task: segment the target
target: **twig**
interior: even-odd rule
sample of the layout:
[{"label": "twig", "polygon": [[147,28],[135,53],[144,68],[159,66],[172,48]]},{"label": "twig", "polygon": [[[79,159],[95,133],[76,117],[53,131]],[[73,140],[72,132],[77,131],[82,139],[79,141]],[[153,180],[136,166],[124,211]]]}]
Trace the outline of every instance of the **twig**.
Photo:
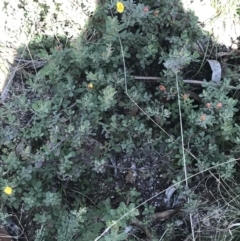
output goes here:
[{"label": "twig", "polygon": [[130,76],[135,79],[148,80],[161,80],[163,79],[159,77],[145,76]]},{"label": "twig", "polygon": [[19,59],[15,59],[16,62],[21,62],[25,63],[25,66],[33,67],[33,66],[37,69],[42,67],[48,62],[45,60],[29,60]]},{"label": "twig", "polygon": [[[145,76],[131,76],[132,78],[140,80],[161,80],[163,79],[159,77]],[[184,83],[188,83],[193,84],[203,85],[204,83],[204,81],[194,80],[183,80]],[[229,89],[233,89],[236,90],[240,89],[240,88],[232,86],[228,86]]]}]

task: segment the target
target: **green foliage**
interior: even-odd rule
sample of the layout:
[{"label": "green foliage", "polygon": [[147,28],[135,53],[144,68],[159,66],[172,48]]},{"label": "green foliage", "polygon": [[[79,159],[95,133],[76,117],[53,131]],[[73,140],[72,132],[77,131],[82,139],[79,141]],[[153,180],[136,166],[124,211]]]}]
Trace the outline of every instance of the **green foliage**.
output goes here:
[{"label": "green foliage", "polygon": [[[190,138],[189,144],[194,150],[196,148],[198,160],[198,165],[203,168],[207,168],[211,166],[216,166],[216,168],[221,170],[221,174],[227,178],[231,176],[234,172],[234,162],[228,164],[223,166],[219,165],[230,158],[234,158],[234,151],[237,147],[240,139],[238,138],[240,129],[237,120],[236,113],[238,110],[236,107],[238,101],[235,99],[227,97],[230,91],[229,84],[230,86],[230,79],[223,79],[220,85],[212,81],[204,83],[205,89],[200,96],[202,97],[203,104],[197,110],[188,106],[192,104],[187,100],[183,102],[183,107],[187,106],[185,114],[189,124],[188,133],[185,138]],[[194,139],[190,137],[194,135]],[[206,152],[203,150],[209,150]]]},{"label": "green foliage", "polygon": [[[126,9],[121,15],[116,12],[116,1],[107,1],[99,6],[90,19],[85,31],[78,36],[80,25],[76,17],[76,23],[71,25],[63,16],[64,6],[70,6],[64,1],[39,1],[21,2],[19,7],[25,14],[25,18],[30,21],[28,26],[33,26],[33,15],[44,27],[40,28],[29,45],[30,52],[24,54],[24,58],[40,58],[47,61],[46,65],[25,77],[24,87],[20,92],[12,90],[11,97],[0,109],[1,121],[0,129],[1,157],[6,165],[0,166],[1,182],[13,186],[14,194],[8,197],[7,206],[19,209],[23,206],[26,211],[32,214],[34,224],[38,227],[32,240],[93,240],[107,228],[114,224],[100,240],[130,240],[129,235],[125,230],[138,215],[145,217],[145,224],[150,225],[153,207],[146,205],[142,215],[137,207],[141,202],[139,191],[132,190],[123,182],[124,188],[120,190],[116,187],[116,177],[106,166],[130,156],[131,161],[122,162],[120,166],[125,165],[129,168],[132,160],[138,167],[143,167],[150,156],[164,146],[163,151],[171,160],[175,175],[169,170],[163,170],[158,167],[160,173],[172,177],[167,180],[167,186],[174,180],[182,180],[183,152],[180,142],[181,134],[179,121],[178,96],[180,97],[184,134],[184,147],[189,150],[185,162],[195,173],[213,167],[225,178],[232,177],[235,170],[233,162],[223,166],[221,164],[232,158],[237,158],[240,130],[238,123],[238,101],[232,97],[229,87],[231,79],[223,79],[219,85],[212,81],[204,83],[201,97],[202,103],[197,103],[189,97],[182,98],[189,87],[183,83],[183,73],[191,63],[199,63],[199,54],[191,50],[194,43],[202,34],[198,26],[196,16],[186,13],[178,1],[122,1]],[[159,76],[161,80],[157,80],[152,84],[144,80],[133,79],[137,76]],[[52,25],[51,21],[56,18],[60,22],[58,27]],[[70,43],[66,40],[71,34],[73,38]],[[168,224],[167,229],[173,230],[173,224]],[[16,9],[11,4],[5,7]],[[109,199],[112,194],[119,197]],[[162,132],[160,128],[164,129],[169,135]],[[161,90],[160,83],[165,89]],[[62,35],[67,32],[67,37]],[[123,64],[124,58],[126,69]]]}]

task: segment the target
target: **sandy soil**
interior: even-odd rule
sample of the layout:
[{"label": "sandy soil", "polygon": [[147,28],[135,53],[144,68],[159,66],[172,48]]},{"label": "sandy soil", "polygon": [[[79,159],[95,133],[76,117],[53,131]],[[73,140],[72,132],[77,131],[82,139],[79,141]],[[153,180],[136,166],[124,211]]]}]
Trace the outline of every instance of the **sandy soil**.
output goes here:
[{"label": "sandy soil", "polygon": [[[185,9],[193,11],[198,18],[200,23],[204,30],[210,32],[213,36],[214,40],[218,42],[221,45],[235,49],[239,47],[240,27],[240,16],[236,12],[236,8],[230,5],[230,0],[228,5],[227,3],[224,7],[219,4],[213,4],[215,0],[183,0],[183,5]],[[237,1],[239,0],[234,0]],[[239,3],[240,5],[240,0]]]}]

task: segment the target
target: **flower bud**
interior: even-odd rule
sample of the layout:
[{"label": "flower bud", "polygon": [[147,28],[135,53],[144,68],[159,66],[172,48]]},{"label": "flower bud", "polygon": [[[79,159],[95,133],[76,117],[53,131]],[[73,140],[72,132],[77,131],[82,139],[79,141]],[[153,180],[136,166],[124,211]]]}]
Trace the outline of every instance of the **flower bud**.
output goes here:
[{"label": "flower bud", "polygon": [[221,106],[223,106],[221,102],[219,102],[218,104],[217,102],[216,108],[219,109],[223,107]]},{"label": "flower bud", "polygon": [[202,114],[200,118],[200,119],[202,122],[206,120],[206,115],[204,114]]},{"label": "flower bud", "polygon": [[206,103],[206,108],[211,108],[211,103]]},{"label": "flower bud", "polygon": [[143,10],[144,12],[148,12],[149,10],[148,6],[145,6]]},{"label": "flower bud", "polygon": [[183,94],[183,96],[182,96],[184,100],[187,100],[189,96],[188,94]]},{"label": "flower bud", "polygon": [[156,18],[159,14],[159,11],[155,10],[157,11],[153,11],[155,12],[153,13]]},{"label": "flower bud", "polygon": [[165,86],[161,85],[159,85],[159,89],[162,91],[166,91],[166,90]]}]

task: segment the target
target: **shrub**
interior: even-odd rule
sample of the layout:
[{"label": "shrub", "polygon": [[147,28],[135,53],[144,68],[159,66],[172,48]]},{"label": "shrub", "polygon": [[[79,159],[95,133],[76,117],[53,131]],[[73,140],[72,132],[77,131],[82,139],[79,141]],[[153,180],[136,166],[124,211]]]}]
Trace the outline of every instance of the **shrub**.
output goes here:
[{"label": "shrub", "polygon": [[[121,14],[116,11],[116,1],[108,1],[100,5],[90,19],[85,32],[68,42],[64,36],[57,40],[52,36],[54,33],[48,24],[44,33],[38,33],[29,45],[30,53],[25,53],[24,58],[43,58],[48,62],[42,69],[29,69],[24,81],[22,89],[17,91],[13,89],[8,100],[0,109],[1,118],[1,155],[5,165],[1,166],[1,181],[11,186],[14,191],[7,205],[18,210],[22,207],[31,214],[37,231],[30,240],[93,240],[107,227],[112,227],[101,240],[132,240],[126,229],[137,215],[142,215],[137,207],[146,197],[138,186],[138,191],[130,188],[122,179],[122,174],[118,168],[129,168],[133,164],[139,168],[149,167],[156,159],[159,149],[168,161],[172,160],[174,175],[170,169],[164,170],[157,163],[155,174],[163,173],[170,177],[165,185],[170,186],[172,181],[184,178],[182,172],[182,167],[186,165],[193,168],[194,173],[214,166],[226,178],[231,177],[234,171],[234,164],[220,166],[227,158],[235,158],[238,143],[239,127],[236,123],[237,100],[228,96],[228,89],[231,79],[222,80],[221,85],[206,82],[201,97],[203,103],[197,103],[186,95],[186,91],[191,86],[183,84],[183,75],[189,63],[198,63],[199,55],[191,50],[195,41],[203,35],[197,24],[197,19],[190,13],[186,13],[177,1],[137,1],[121,1],[125,8]],[[47,24],[52,17],[56,17],[64,3],[54,3],[50,5],[47,1],[36,1],[38,23]],[[179,118],[179,104],[180,100],[182,113],[184,146],[189,152],[183,164]],[[148,76],[159,76],[155,82],[148,82]],[[148,203],[145,208],[145,213],[153,207]],[[147,180],[152,175],[150,171],[144,174]],[[146,76],[144,80],[135,79],[134,76]],[[152,223],[145,221],[146,228]],[[119,188],[120,182],[124,186]]]}]

